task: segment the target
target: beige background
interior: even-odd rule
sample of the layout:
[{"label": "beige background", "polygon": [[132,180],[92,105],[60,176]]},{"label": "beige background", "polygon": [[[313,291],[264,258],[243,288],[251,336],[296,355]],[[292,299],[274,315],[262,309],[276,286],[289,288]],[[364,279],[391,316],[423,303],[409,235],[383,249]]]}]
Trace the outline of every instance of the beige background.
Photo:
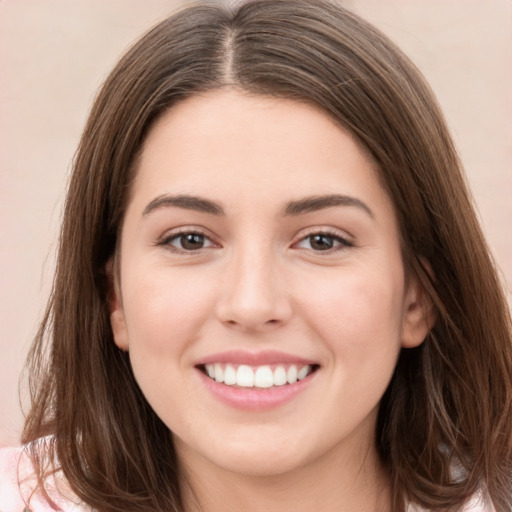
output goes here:
[{"label": "beige background", "polygon": [[[17,442],[22,422],[18,396],[18,380],[29,344],[44,307],[52,277],[58,226],[71,159],[95,91],[119,56],[139,34],[185,1],[159,0],[0,0],[0,362],[0,445]],[[512,243],[511,239],[512,199],[512,0],[351,0],[344,3],[381,28],[407,52],[429,79],[441,102],[463,159],[489,241],[504,274],[508,289],[512,290]]]}]

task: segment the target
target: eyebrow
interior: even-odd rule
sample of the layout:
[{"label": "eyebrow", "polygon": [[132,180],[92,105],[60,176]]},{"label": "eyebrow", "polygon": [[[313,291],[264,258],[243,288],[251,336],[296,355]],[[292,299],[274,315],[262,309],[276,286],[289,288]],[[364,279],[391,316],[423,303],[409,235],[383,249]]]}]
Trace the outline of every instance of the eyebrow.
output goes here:
[{"label": "eyebrow", "polygon": [[[288,202],[282,210],[282,216],[296,216],[332,207],[341,206],[355,207],[359,208],[365,212],[372,218],[374,218],[374,214],[370,208],[362,201],[354,197],[340,194],[333,194],[321,196],[312,196]],[[225,215],[224,209],[216,202],[201,197],[183,194],[179,195],[170,195],[164,194],[153,199],[145,208],[143,212],[143,217],[156,210],[167,207],[175,207],[207,213],[219,216]]]},{"label": "eyebrow", "polygon": [[152,200],[145,208],[143,212],[143,217],[158,209],[171,206],[191,210],[207,213],[219,216],[225,215],[223,208],[216,202],[200,197],[188,195],[161,195]]},{"label": "eyebrow", "polygon": [[354,197],[340,194],[330,194],[332,195],[317,196],[313,196],[294,201],[288,202],[283,211],[283,216],[294,216],[319,210],[332,207],[341,206],[355,207],[365,211],[373,220],[375,217],[373,211],[362,201]]}]

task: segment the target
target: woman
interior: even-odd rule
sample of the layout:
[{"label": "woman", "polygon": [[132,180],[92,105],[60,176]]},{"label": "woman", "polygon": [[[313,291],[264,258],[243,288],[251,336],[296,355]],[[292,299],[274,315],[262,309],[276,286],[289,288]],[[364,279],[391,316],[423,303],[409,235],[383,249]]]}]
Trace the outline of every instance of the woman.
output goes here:
[{"label": "woman", "polygon": [[74,499],[95,510],[339,510],[510,510],[512,499],[512,356],[510,315],[468,195],[454,148],[432,93],[412,64],[384,36],[348,11],[328,2],[255,0],[231,9],[217,5],[191,7],[161,23],[130,50],[108,78],[95,103],[81,141],[67,198],[53,296],[31,353],[33,404],[22,436],[36,469],[40,484],[29,504],[32,487],[20,474],[21,493],[34,511],[45,495],[66,510]]}]

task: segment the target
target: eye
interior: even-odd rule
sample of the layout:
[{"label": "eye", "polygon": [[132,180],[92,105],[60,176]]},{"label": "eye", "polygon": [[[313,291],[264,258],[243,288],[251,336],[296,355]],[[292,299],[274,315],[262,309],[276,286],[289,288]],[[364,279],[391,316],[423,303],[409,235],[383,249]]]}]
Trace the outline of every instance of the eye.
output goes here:
[{"label": "eye", "polygon": [[216,246],[204,233],[191,231],[189,232],[181,232],[167,237],[158,245],[169,246],[179,252],[187,252],[198,251],[206,248]]},{"label": "eye", "polygon": [[312,250],[318,252],[323,252],[334,251],[353,246],[353,244],[341,236],[335,234],[323,232],[313,233],[301,239],[295,246],[300,248]]}]

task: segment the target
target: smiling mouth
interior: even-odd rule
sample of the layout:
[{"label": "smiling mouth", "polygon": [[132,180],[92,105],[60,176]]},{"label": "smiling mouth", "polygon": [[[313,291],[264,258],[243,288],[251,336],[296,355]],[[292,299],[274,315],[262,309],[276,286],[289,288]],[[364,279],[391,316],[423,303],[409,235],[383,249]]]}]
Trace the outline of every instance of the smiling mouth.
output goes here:
[{"label": "smiling mouth", "polygon": [[297,365],[293,364],[285,365],[265,365],[257,366],[225,364],[221,363],[200,365],[199,369],[212,380],[230,386],[240,388],[265,389],[289,385],[293,384],[304,379],[319,369],[319,365]]}]

